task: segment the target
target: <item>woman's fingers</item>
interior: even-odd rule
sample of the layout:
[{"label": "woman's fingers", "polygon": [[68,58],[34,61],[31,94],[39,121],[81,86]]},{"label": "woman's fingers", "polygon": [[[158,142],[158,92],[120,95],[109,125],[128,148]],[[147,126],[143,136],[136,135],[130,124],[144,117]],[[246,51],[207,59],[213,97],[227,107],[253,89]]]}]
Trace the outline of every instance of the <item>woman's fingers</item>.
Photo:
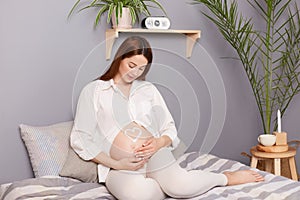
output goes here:
[{"label": "woman's fingers", "polygon": [[157,142],[155,138],[152,138],[148,140],[142,145],[142,147],[137,148],[135,151],[135,157],[139,158],[148,159],[157,151]]},{"label": "woman's fingers", "polygon": [[135,150],[135,153],[141,153],[149,151],[153,151],[154,149],[153,139],[151,139],[146,142],[140,147]]},{"label": "woman's fingers", "polygon": [[150,158],[152,156],[153,152],[154,151],[147,150],[149,151],[142,151],[135,153],[135,157],[140,158],[145,158],[143,159],[147,158]]},{"label": "woman's fingers", "polygon": [[144,165],[148,160],[147,158],[129,157],[128,158],[124,158],[120,160],[118,160],[118,165],[116,169],[123,170],[132,170],[134,171],[143,167]]},{"label": "woman's fingers", "polygon": [[134,162],[130,163],[132,164],[132,170],[137,170],[143,167],[148,160],[149,159],[137,158]]},{"label": "woman's fingers", "polygon": [[152,138],[148,140],[142,145],[143,147],[147,146],[152,143],[154,139]]},{"label": "woman's fingers", "polygon": [[143,162],[143,159],[140,157],[131,157],[128,159],[130,163],[138,163]]}]

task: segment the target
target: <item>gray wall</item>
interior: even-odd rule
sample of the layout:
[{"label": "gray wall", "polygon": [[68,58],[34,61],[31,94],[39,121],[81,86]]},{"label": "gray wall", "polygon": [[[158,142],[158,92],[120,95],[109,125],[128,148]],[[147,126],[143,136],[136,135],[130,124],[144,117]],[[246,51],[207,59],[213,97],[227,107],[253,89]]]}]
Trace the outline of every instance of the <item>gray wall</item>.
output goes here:
[{"label": "gray wall", "polygon": [[[93,22],[96,12],[83,12],[73,16],[70,21],[65,17],[75,1],[41,0],[14,1],[0,0],[0,90],[1,94],[0,109],[0,183],[4,183],[31,177],[33,176],[27,153],[20,136],[18,127],[20,123],[32,125],[46,125],[72,119],[73,100],[75,104],[77,95],[84,84],[98,76],[110,62],[104,59],[104,40],[105,30],[108,26],[103,18],[99,27],[94,30]],[[166,9],[172,24],[172,29],[198,29],[202,30],[202,36],[195,47],[192,58],[188,60],[184,57],[185,41],[183,35],[162,35],[144,34],[154,47],[155,58],[153,67],[149,76],[149,80],[156,82],[166,99],[177,124],[180,128],[180,135],[188,145],[188,151],[196,151],[200,149],[205,135],[208,131],[213,108],[217,108],[222,116],[222,107],[227,109],[224,124],[221,128],[221,136],[212,139],[216,142],[211,152],[222,157],[249,163],[248,159],[239,154],[244,151],[249,152],[250,147],[256,144],[256,139],[262,130],[256,105],[244,72],[239,62],[221,59],[222,56],[230,56],[235,55],[231,48],[226,44],[213,25],[200,14],[200,6],[188,5],[188,1],[172,0],[172,4],[166,0],[160,0]],[[300,96],[297,96],[284,117],[282,127],[288,134],[289,140],[296,139],[300,140],[299,132],[300,128],[299,117]],[[219,103],[220,107],[211,100],[212,93],[220,93],[214,89],[213,82],[224,83],[226,98]],[[185,83],[189,83],[198,103],[200,112],[195,112],[195,104],[184,93],[180,95],[180,91],[186,91],[184,85],[175,82],[184,76]],[[201,120],[195,120],[200,123],[196,138],[188,132],[194,129],[194,119],[199,115]],[[113,52],[121,41],[131,34],[121,34],[114,47]],[[220,77],[209,74],[209,67],[219,70]],[[243,12],[255,17],[253,10],[246,8],[241,4]],[[297,155],[298,172],[300,154]],[[167,76],[171,72],[175,76]],[[210,86],[215,90],[210,92]],[[179,118],[188,115],[186,119]],[[161,15],[158,11],[152,12]],[[168,89],[169,83],[172,88]]]}]

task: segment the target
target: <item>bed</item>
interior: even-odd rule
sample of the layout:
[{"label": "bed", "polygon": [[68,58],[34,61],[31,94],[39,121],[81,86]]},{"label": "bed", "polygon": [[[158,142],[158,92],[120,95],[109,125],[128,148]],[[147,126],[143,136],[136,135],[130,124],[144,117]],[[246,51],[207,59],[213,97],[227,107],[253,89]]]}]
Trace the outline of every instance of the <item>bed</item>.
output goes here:
[{"label": "bed", "polygon": [[[93,177],[94,173],[91,173],[91,178],[84,180],[74,172],[63,177],[58,175],[68,166],[69,170],[87,167],[85,171],[96,172],[95,165],[91,165],[92,162],[84,162],[78,159],[72,159],[69,142],[69,137],[73,122],[69,121],[41,127],[37,127],[25,125],[20,125],[21,137],[27,149],[30,160],[35,177],[28,179],[0,185],[0,199],[6,200],[25,199],[111,199],[115,199],[106,188],[104,184],[97,183]],[[300,199],[300,182],[295,181],[281,176],[277,176],[263,171],[259,171],[265,178],[265,182],[243,184],[234,186],[216,187],[205,193],[191,199],[203,199],[207,200],[224,199],[229,199],[250,200],[254,199],[275,200],[295,200]],[[202,154],[198,152],[189,152],[178,157],[177,161],[181,167],[187,170],[201,170],[219,173],[244,169],[250,169],[250,167],[239,162],[222,158],[209,154]],[[80,165],[84,167],[77,167]]]},{"label": "bed", "polygon": [[[75,179],[56,176],[45,176],[37,178],[27,179],[9,184],[1,185],[1,199],[5,200],[18,199],[115,199],[106,189],[105,185],[96,183],[85,183]],[[281,199],[288,200],[294,200],[299,199],[300,193],[300,183],[283,177],[274,175],[266,172],[261,171],[259,172],[265,176],[265,182],[242,184],[243,185],[220,187],[216,187],[205,193],[191,199],[203,199],[207,200],[224,199],[238,199],[242,200],[263,199],[272,199],[277,200]],[[180,166],[188,170],[198,169],[206,171],[210,171],[220,173],[224,171],[232,171],[240,169],[249,169],[250,167],[236,161],[224,159],[208,154],[201,155],[199,152],[193,152],[182,155],[177,161],[180,165]]]}]

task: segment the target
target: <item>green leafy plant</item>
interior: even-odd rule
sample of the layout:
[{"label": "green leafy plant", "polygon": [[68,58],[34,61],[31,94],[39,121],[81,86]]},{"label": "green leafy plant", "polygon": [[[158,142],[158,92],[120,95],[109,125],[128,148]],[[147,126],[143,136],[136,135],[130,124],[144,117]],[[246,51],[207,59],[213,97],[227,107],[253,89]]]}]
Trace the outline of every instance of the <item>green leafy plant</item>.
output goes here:
[{"label": "green leafy plant", "polygon": [[[139,15],[144,13],[147,17],[151,15],[149,11],[148,7],[158,8],[161,9],[166,15],[166,12],[162,5],[156,0],[92,0],[88,5],[83,7],[79,9],[79,12],[86,9],[91,8],[95,8],[99,9],[95,21],[95,26],[97,26],[98,25],[102,15],[106,12],[108,13],[107,18],[107,23],[109,23],[113,13],[115,13],[117,24],[119,24],[118,19],[119,16],[122,17],[122,8],[124,7],[129,8],[132,21],[132,24],[135,24],[136,21],[139,21]],[[77,1],[73,6],[70,12],[69,11],[69,16],[74,12],[75,8],[79,6],[79,3],[83,0],[77,0]]]},{"label": "green leafy plant", "polygon": [[271,133],[271,127],[273,124],[273,131],[277,129],[276,115],[273,113],[280,108],[282,116],[290,104],[294,96],[300,92],[300,72],[299,68],[300,50],[300,30],[299,26],[300,20],[299,11],[296,3],[291,0],[247,0],[249,6],[255,8],[261,18],[261,22],[265,23],[265,30],[259,30],[256,29],[252,19],[244,17],[238,10],[238,6],[237,1],[217,0],[193,0],[192,4],[201,4],[209,10],[210,13],[202,12],[207,18],[215,24],[224,38],[235,50],[241,62],[249,80],[260,114],[263,127],[265,133]]}]

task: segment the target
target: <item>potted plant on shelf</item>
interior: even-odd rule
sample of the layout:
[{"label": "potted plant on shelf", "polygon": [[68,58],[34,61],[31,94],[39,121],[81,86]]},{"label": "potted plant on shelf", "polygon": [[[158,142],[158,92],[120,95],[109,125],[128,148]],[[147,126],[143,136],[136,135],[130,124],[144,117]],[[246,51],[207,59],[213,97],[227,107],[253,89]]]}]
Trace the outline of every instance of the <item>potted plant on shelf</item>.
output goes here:
[{"label": "potted plant on shelf", "polygon": [[[142,14],[149,16],[151,15],[149,11],[148,7],[158,8],[162,10],[165,15],[166,12],[162,5],[156,0],[91,0],[91,2],[87,5],[79,9],[79,12],[86,9],[91,8],[97,8],[98,12],[94,24],[96,26],[98,25],[102,15],[107,11],[107,24],[112,20],[112,24],[113,28],[131,28],[139,19],[139,15]],[[74,5],[69,13],[69,17],[74,11],[78,7],[81,0],[77,0],[77,1]]]},{"label": "potted plant on shelf", "polygon": [[290,104],[294,96],[300,92],[300,18],[299,11],[296,2],[292,0],[264,0],[260,1],[256,0],[247,0],[249,6],[254,7],[261,17],[261,21],[265,22],[265,30],[257,30],[252,20],[244,17],[238,10],[238,6],[237,1],[217,0],[193,0],[193,4],[203,4],[210,12],[210,14],[202,12],[206,17],[216,25],[226,41],[234,48],[242,64],[251,86],[260,115],[264,133],[272,133],[271,126],[274,132],[277,128],[276,111],[280,109],[282,116]]}]

